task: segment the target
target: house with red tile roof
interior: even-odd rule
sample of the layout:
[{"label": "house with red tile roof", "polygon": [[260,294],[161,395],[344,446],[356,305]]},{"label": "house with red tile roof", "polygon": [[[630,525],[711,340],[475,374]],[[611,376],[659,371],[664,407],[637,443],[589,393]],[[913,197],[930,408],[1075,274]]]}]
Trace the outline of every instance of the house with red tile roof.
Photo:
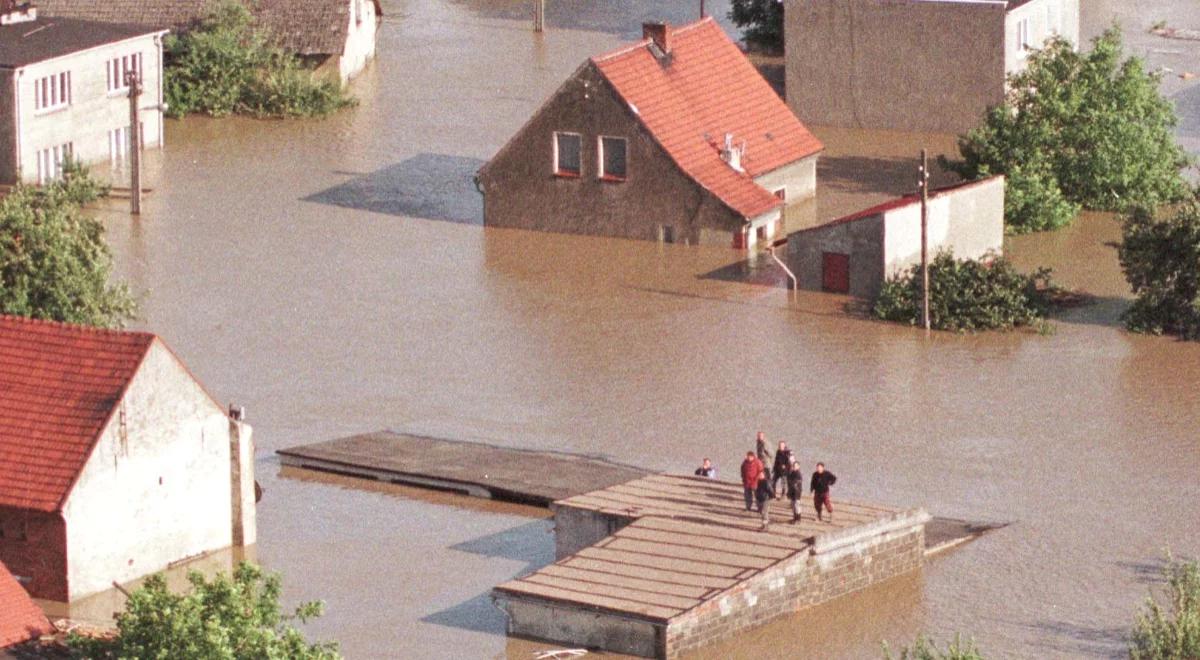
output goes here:
[{"label": "house with red tile roof", "polygon": [[[791,233],[787,240],[788,261],[800,288],[852,295],[869,300],[877,297],[884,280],[921,263],[921,203],[919,194],[911,194],[882,203],[818,226]],[[962,182],[930,192],[927,205],[927,237],[929,258],[933,259],[940,251],[950,251],[958,258],[977,259],[1002,252],[1004,232],[1004,177],[999,175],[973,181]]]},{"label": "house with red tile roof", "polygon": [[1007,76],[1023,69],[1031,50],[1039,48],[1052,36],[1060,36],[1078,46],[1080,34],[1080,0],[785,0],[784,22],[786,91],[789,104],[803,120],[815,125],[931,132],[962,133],[982,123],[988,108],[1004,101]]},{"label": "house with red tile roof", "polygon": [[708,18],[686,25],[645,24],[643,40],[586,61],[478,173],[477,185],[484,197],[484,225],[674,242],[753,247],[783,233],[782,212],[786,204],[815,196],[817,158],[823,148],[714,20]]},{"label": "house with red tile roof", "polygon": [[0,649],[23,643],[52,633],[56,630],[42,611],[31,599],[29,595],[4,565],[0,562]]},{"label": "house with red tile roof", "polygon": [[253,456],[249,427],[226,414],[163,341],[151,333],[107,330],[0,315],[0,558],[34,597],[67,602],[164,569],[174,563],[234,545],[250,545],[255,539]]}]

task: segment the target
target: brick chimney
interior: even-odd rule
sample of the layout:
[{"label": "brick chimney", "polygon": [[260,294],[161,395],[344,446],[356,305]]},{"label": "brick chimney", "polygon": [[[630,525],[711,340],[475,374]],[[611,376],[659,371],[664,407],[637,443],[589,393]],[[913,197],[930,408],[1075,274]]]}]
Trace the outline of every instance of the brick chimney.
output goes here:
[{"label": "brick chimney", "polygon": [[31,2],[19,0],[0,0],[0,25],[8,25],[18,23],[35,21],[37,17],[37,11]]},{"label": "brick chimney", "polygon": [[669,32],[669,26],[664,22],[647,22],[643,24],[643,39],[650,39],[664,55],[670,53]]}]

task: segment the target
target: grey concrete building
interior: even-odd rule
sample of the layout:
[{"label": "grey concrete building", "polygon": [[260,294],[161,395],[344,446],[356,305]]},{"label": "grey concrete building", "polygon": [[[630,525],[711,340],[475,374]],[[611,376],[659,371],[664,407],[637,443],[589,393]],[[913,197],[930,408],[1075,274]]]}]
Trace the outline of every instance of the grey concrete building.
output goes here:
[{"label": "grey concrete building", "polygon": [[478,173],[477,184],[484,198],[485,225],[696,244],[701,243],[751,248],[784,233],[782,210],[788,203],[815,196],[817,156],[823,149],[711,17],[677,28],[647,23],[644,40],[586,61]]},{"label": "grey concrete building", "polygon": [[143,146],[162,145],[162,38],[166,30],[120,24],[109,24],[73,19],[39,17],[37,8],[10,0],[0,0],[0,184],[42,183],[57,177],[68,157],[85,164],[109,160],[118,164],[127,157],[130,140],[130,114],[125,72],[139,71],[143,86],[140,123]]},{"label": "grey concrete building", "polygon": [[[871,300],[877,295],[884,280],[920,263],[920,197],[914,194],[884,203],[822,225],[790,234],[787,243],[788,264],[795,274],[800,288],[850,294]],[[982,258],[990,252],[1000,253],[1003,240],[1004,176],[996,176],[976,181],[963,183],[931,193],[928,203],[928,250],[931,259],[940,251],[949,249],[959,258]]]},{"label": "grey concrete building", "polygon": [[987,108],[1003,101],[1007,74],[1023,69],[1028,53],[1056,34],[1078,45],[1080,0],[785,0],[786,85],[788,102],[804,122],[821,125],[936,132],[962,132],[979,124]]}]

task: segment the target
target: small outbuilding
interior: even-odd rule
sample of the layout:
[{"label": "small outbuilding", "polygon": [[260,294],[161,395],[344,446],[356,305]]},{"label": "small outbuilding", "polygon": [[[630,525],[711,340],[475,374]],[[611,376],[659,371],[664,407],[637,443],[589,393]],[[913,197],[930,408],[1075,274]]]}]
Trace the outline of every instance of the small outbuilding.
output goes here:
[{"label": "small outbuilding", "polygon": [[59,176],[67,159],[86,164],[107,161],[119,166],[128,157],[131,139],[127,73],[136,71],[142,83],[140,126],[143,147],[161,146],[163,140],[162,105],[162,39],[167,30],[119,23],[106,23],[68,18],[51,18],[39,14],[39,8],[27,2],[0,0],[0,185],[19,182],[43,184]]},{"label": "small outbuilding", "polygon": [[824,146],[803,125],[714,20],[709,18],[676,28],[658,22],[643,25],[644,40],[587,60],[478,173],[477,184],[484,198],[484,225],[695,244],[700,243],[750,248],[784,233],[782,210],[786,204],[815,196],[817,158]]},{"label": "small outbuilding", "polygon": [[804,121],[819,125],[953,133],[965,132],[983,122],[987,108],[1003,102],[1007,76],[1023,69],[1032,50],[1042,47],[1048,37],[1059,36],[1077,45],[1080,37],[1080,0],[785,0],[786,90],[789,104]]},{"label": "small outbuilding", "polygon": [[36,598],[67,602],[164,569],[174,563],[233,545],[252,545],[255,541],[255,492],[250,427],[225,413],[168,347],[152,333],[107,330],[0,315],[0,558]]},{"label": "small outbuilding", "polygon": [[[800,288],[840,293],[871,299],[877,296],[884,280],[920,263],[921,249],[921,197],[914,194],[886,202],[822,225],[792,233],[787,238],[788,261]],[[931,259],[941,250],[950,250],[959,258],[982,258],[990,252],[1001,252],[1004,233],[1004,176],[993,176],[940,189],[931,193],[928,202],[928,252]]]}]

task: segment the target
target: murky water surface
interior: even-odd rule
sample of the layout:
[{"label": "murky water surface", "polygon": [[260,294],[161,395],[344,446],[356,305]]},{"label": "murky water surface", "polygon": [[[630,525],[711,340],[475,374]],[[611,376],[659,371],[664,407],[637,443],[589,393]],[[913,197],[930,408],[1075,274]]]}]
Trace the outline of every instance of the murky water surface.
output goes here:
[{"label": "murky water surface", "polygon": [[[1120,237],[1114,219],[1090,215],[1065,232],[1010,241],[1010,252],[1022,266],[1051,265],[1065,283],[1099,296],[1100,303],[1062,314],[1055,335],[933,336],[845,314],[843,298],[746,283],[725,275],[740,268],[778,282],[766,263],[740,264],[731,250],[484,229],[470,176],[583,60],[637,35],[643,18],[687,19],[693,2],[549,2],[549,32],[531,35],[524,1],[412,0],[386,2],[377,62],[354,87],[362,105],[322,123],[187,119],[167,125],[167,149],[151,161],[156,188],[138,221],[115,209],[104,212],[121,274],[145,294],[143,326],[162,335],[217,397],[247,406],[261,453],[260,561],[286,574],[288,599],[324,598],[329,614],[308,628],[316,636],[338,638],[350,658],[527,658],[540,644],[506,639],[503,619],[486,600],[489,587],[552,559],[549,522],[520,509],[499,509],[395,489],[368,489],[281,473],[273,449],[384,428],[519,446],[594,452],[664,470],[686,470],[706,454],[729,476],[755,429],[790,442],[804,462],[826,461],[840,476],[837,494],[1013,525],[930,562],[922,573],[773,624],[706,653],[705,657],[877,657],[880,639],[905,642],[920,632],[974,634],[992,658],[1115,656],[1166,546],[1183,555],[1199,555],[1200,489],[1200,346],[1126,334],[1117,325],[1129,297],[1109,242]],[[828,146],[815,215],[827,219],[909,190],[916,150],[951,151],[954,138],[816,129]],[[1085,2],[1090,33],[1108,22],[1114,2]],[[1139,2],[1121,20],[1148,24],[1160,16]],[[1161,13],[1181,27],[1200,28],[1193,10]],[[1192,49],[1138,35],[1134,48]],[[1195,100],[1200,86],[1171,81],[1174,97]],[[1197,145],[1194,101],[1180,137]]]}]

